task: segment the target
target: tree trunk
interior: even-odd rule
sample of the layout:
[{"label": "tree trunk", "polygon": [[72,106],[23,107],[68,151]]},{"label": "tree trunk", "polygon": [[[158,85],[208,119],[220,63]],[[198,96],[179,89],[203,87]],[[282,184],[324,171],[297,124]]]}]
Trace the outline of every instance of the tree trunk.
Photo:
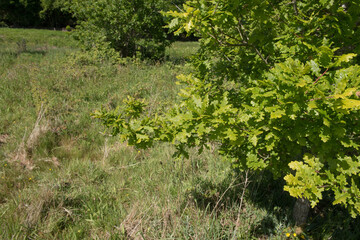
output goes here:
[{"label": "tree trunk", "polygon": [[293,217],[296,224],[298,226],[304,225],[306,222],[310,207],[310,202],[306,199],[302,198],[298,198],[296,201],[296,202],[293,209]]}]

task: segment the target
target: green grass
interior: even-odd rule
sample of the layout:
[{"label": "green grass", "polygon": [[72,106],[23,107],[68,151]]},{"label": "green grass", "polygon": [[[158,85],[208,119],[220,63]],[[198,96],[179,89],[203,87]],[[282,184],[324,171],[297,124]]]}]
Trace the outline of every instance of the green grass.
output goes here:
[{"label": "green grass", "polygon": [[[125,65],[116,65],[105,62],[94,62],[79,50],[66,32],[0,28],[0,229],[0,239],[269,239],[286,239],[285,234],[296,231],[291,219],[291,207],[294,201],[281,190],[281,182],[270,181],[268,176],[252,175],[240,209],[239,208],[245,180],[243,174],[236,174],[230,167],[230,163],[224,160],[217,154],[215,145],[200,155],[193,151],[189,159],[174,159],[172,146],[163,143],[147,150],[138,150],[119,142],[116,137],[111,137],[99,123],[89,116],[93,111],[102,107],[112,109],[122,105],[122,101],[129,95],[148,100],[148,111],[166,110],[170,104],[178,101],[176,75],[191,71],[186,60],[198,49],[198,42],[176,42],[168,51],[167,61],[158,64],[132,63]],[[358,219],[352,220],[341,209],[334,211],[327,204],[312,212],[308,225],[304,227],[306,239],[326,239],[330,237],[341,239],[357,239],[360,230],[355,227]]]}]

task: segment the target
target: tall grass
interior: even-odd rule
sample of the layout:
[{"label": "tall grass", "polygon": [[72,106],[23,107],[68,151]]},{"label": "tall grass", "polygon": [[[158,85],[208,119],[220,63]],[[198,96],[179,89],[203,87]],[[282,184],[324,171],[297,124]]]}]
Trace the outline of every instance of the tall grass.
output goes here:
[{"label": "tall grass", "polygon": [[[199,156],[194,149],[189,159],[173,159],[173,146],[165,144],[157,145],[151,149],[139,151],[108,135],[100,125],[90,117],[90,113],[101,107],[112,109],[122,105],[122,100],[129,95],[149,101],[149,111],[164,110],[178,99],[177,94],[176,75],[190,71],[187,61],[189,56],[196,51],[199,43],[176,43],[169,49],[167,61],[153,64],[135,62],[124,65],[94,61],[76,47],[76,43],[64,32],[42,30],[0,29],[0,239],[268,239],[286,239],[286,233],[298,233],[297,237],[321,239],[336,236],[357,239],[360,231],[346,217],[340,217],[338,212],[327,213],[323,210],[312,213],[312,218],[302,233],[292,226],[290,211],[293,200],[280,190],[281,182],[270,181],[268,176],[253,175],[248,179],[230,169],[230,163],[222,159],[216,152],[216,145],[210,145],[208,150]],[[242,196],[246,179],[251,182]]]}]

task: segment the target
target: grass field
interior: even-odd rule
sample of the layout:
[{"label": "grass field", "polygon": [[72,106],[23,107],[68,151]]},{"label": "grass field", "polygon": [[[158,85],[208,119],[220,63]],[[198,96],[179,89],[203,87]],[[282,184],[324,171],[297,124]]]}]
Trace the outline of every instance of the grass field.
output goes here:
[{"label": "grass field", "polygon": [[237,174],[230,168],[230,164],[218,156],[215,145],[211,145],[209,150],[198,156],[194,150],[189,159],[173,159],[173,146],[162,144],[148,150],[138,150],[119,142],[117,138],[109,136],[101,125],[89,116],[93,111],[102,107],[112,109],[122,105],[122,101],[129,95],[145,99],[149,102],[148,111],[165,109],[172,103],[178,101],[176,75],[192,71],[186,62],[199,46],[197,42],[177,42],[169,49],[167,61],[153,64],[135,62],[124,65],[94,61],[77,48],[76,42],[65,32],[0,28],[0,232],[0,239],[269,239],[360,239],[359,219],[352,219],[341,209],[332,208],[326,203],[311,212],[309,220],[302,233],[291,222],[291,210],[294,200],[281,190],[282,181],[272,181],[266,174],[249,176],[249,185],[244,174]]}]

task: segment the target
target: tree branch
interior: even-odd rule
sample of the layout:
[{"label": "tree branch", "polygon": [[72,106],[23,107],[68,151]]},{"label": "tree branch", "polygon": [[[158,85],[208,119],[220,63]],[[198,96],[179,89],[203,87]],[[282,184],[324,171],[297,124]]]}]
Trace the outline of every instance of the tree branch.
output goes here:
[{"label": "tree branch", "polygon": [[184,12],[178,5],[173,2],[172,3],[180,12]]},{"label": "tree branch", "polygon": [[[245,31],[244,31],[245,29],[243,25],[242,24],[240,19],[238,19],[238,22],[239,26],[237,26],[237,29],[240,35],[243,40],[243,43],[248,43],[249,39]],[[264,57],[260,51],[258,50],[256,46],[248,44],[248,46],[250,46],[254,49],[256,53],[266,65],[270,65],[269,64],[267,60],[269,58],[264,58]]]},{"label": "tree branch", "polygon": [[226,41],[224,41],[218,38],[216,32],[215,34],[215,30],[212,26],[212,34],[210,33],[208,33],[210,37],[217,41],[221,46],[229,46],[235,47],[237,46],[248,47],[251,46],[247,43],[243,43],[237,44],[230,43]]}]

